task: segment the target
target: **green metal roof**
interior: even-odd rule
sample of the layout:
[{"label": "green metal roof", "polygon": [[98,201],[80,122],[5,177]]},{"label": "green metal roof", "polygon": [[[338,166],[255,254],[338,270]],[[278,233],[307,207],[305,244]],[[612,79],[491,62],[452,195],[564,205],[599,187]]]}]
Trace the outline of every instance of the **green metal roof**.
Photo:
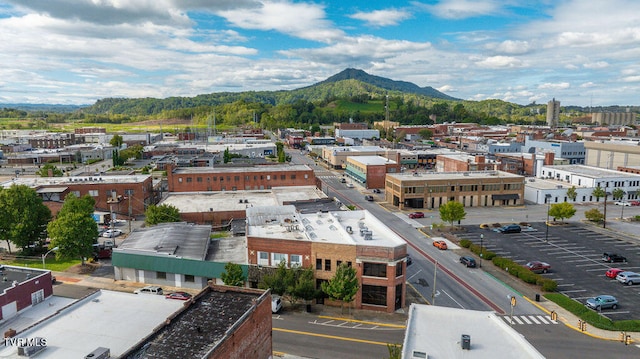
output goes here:
[{"label": "green metal roof", "polygon": [[[226,263],[204,261],[171,257],[154,256],[126,253],[119,253],[115,250],[112,254],[112,265],[118,267],[131,268],[152,271],[190,275],[208,278],[220,278],[221,273],[225,272],[224,267]],[[240,264],[246,279],[248,275],[248,265],[244,264]]]}]

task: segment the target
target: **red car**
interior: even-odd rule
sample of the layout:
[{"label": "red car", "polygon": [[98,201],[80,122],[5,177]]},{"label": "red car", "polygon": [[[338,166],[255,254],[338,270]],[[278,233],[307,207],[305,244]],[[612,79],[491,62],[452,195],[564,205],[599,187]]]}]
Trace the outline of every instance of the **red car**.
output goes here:
[{"label": "red car", "polygon": [[413,212],[408,215],[408,217],[412,219],[419,218],[424,218],[424,213],[422,212]]},{"label": "red car", "polygon": [[628,202],[632,205],[630,206],[640,206],[640,201],[634,200]]},{"label": "red car", "polygon": [[622,272],[623,272],[623,270],[618,268],[611,268],[606,271],[605,275],[610,278],[615,279],[618,274]]},{"label": "red car", "polygon": [[184,300],[188,300],[192,297],[191,294],[184,292],[176,292],[165,295],[165,298],[170,299]]},{"label": "red car", "polygon": [[531,261],[526,264],[525,267],[535,273],[547,273],[551,268],[551,266],[547,263],[539,261]]}]

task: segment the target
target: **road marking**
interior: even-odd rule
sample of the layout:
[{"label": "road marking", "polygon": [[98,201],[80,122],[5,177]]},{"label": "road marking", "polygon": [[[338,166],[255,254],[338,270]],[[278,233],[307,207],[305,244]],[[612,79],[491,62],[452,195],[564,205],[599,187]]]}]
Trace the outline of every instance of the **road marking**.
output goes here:
[{"label": "road marking", "polygon": [[349,338],[338,336],[329,335],[316,333],[306,332],[294,330],[285,329],[277,328],[272,328],[272,331],[276,331],[294,334],[306,335],[315,337],[319,337],[338,340],[354,342],[369,344],[385,346],[392,345],[397,346],[397,344],[365,340],[361,339]]},{"label": "road marking", "polygon": [[506,323],[510,325],[514,324],[523,325],[553,325],[558,324],[558,321],[551,320],[550,315],[518,315],[511,318],[507,315],[501,317]]}]

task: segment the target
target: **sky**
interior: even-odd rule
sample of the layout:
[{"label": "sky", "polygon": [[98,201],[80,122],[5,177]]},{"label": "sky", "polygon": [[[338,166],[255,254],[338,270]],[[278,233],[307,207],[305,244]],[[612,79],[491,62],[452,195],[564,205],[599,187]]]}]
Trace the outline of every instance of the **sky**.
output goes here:
[{"label": "sky", "polygon": [[372,75],[411,82],[421,87],[430,86],[448,95],[465,100],[498,99],[524,105],[559,100],[562,106],[640,105],[640,0],[385,0],[305,0],[0,0],[0,103],[93,104],[97,100],[110,97],[127,98],[189,96],[218,92],[289,90],[312,85],[347,68],[361,69]]}]

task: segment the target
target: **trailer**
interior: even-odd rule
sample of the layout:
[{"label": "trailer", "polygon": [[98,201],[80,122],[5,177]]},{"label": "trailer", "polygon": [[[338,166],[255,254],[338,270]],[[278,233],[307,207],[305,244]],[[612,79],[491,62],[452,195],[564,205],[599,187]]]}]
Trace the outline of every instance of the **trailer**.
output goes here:
[{"label": "trailer", "polygon": [[103,212],[95,211],[92,215],[94,220],[97,224],[104,225],[109,225],[111,221],[111,214],[108,212]]}]

